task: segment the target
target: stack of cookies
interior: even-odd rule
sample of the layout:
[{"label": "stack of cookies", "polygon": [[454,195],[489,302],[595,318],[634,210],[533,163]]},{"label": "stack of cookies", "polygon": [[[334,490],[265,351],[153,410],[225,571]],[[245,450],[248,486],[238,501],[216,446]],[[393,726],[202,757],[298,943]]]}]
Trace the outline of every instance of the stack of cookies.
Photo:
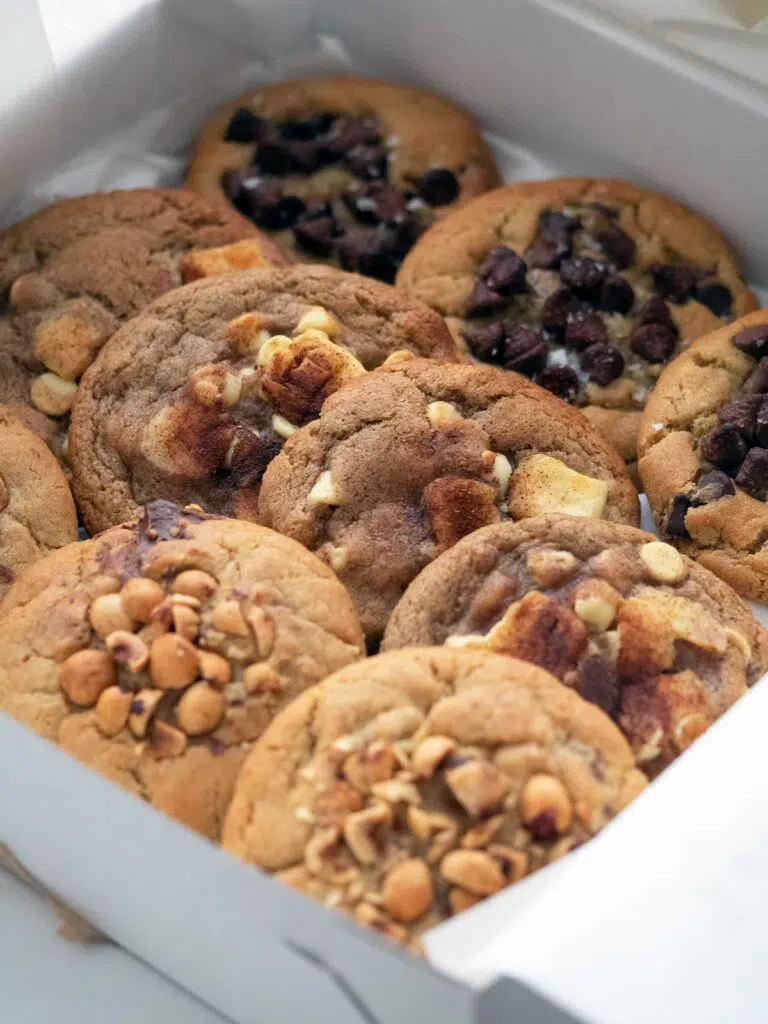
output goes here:
[{"label": "stack of cookies", "polygon": [[[768,637],[742,597],[768,597],[768,318],[742,279],[737,257],[716,228],[678,201],[617,180],[571,179],[501,186],[491,153],[466,113],[440,97],[374,80],[334,78],[268,86],[225,105],[203,129],[184,189],[124,191],[60,201],[0,236],[0,269],[6,297],[0,327],[0,708],[145,801],[289,885],[418,952],[423,932],[561,857],[593,836],[754,684],[768,668]],[[639,531],[638,473],[664,539]]]}]

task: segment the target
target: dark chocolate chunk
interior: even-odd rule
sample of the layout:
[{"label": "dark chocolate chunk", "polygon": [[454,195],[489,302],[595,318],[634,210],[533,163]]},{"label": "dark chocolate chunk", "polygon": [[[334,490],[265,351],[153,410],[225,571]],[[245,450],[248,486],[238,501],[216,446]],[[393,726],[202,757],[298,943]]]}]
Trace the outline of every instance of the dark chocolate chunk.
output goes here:
[{"label": "dark chocolate chunk", "polygon": [[275,206],[265,209],[255,218],[261,226],[274,230],[279,230],[293,227],[304,212],[305,206],[302,200],[296,196],[289,195],[281,198]]},{"label": "dark chocolate chunk", "polygon": [[566,365],[551,365],[540,371],[534,379],[536,383],[565,401],[573,401],[579,390],[579,379],[577,373],[570,367]]},{"label": "dark chocolate chunk", "polygon": [[685,303],[693,293],[697,280],[695,272],[690,268],[683,265],[658,264],[650,268],[651,273],[656,293],[668,300],[678,304]]},{"label": "dark chocolate chunk", "polygon": [[702,506],[726,496],[731,496],[735,494],[735,486],[733,480],[725,473],[720,470],[712,470],[702,475],[699,479],[694,490],[689,497],[690,506]]},{"label": "dark chocolate chunk", "polygon": [[345,160],[348,169],[358,177],[368,180],[377,180],[386,179],[387,173],[388,154],[382,147],[369,145],[358,145],[346,153]]},{"label": "dark chocolate chunk", "polygon": [[759,358],[768,354],[768,321],[764,324],[760,324],[749,327],[737,333],[731,340],[733,345],[743,352],[755,358]]},{"label": "dark chocolate chunk", "polygon": [[492,290],[504,296],[509,296],[520,292],[525,289],[527,267],[524,261],[509,247],[502,246],[494,248],[480,265],[478,269],[478,277]]},{"label": "dark chocolate chunk", "polygon": [[334,114],[321,114],[302,120],[285,120],[279,126],[279,132],[281,137],[286,140],[295,141],[301,140],[305,141],[314,140],[328,132],[332,126],[335,119]]},{"label": "dark chocolate chunk", "polygon": [[604,281],[600,290],[599,302],[600,308],[607,312],[613,312],[625,315],[632,309],[635,299],[634,292],[628,281],[618,274],[611,274]]},{"label": "dark chocolate chunk", "polygon": [[377,144],[380,140],[380,133],[375,120],[371,118],[340,118],[334,125],[331,134],[324,144],[327,151],[331,156],[339,158],[351,150],[359,146],[368,146]]},{"label": "dark chocolate chunk", "polygon": [[283,446],[283,440],[269,430],[261,433],[239,424],[235,429],[229,449],[230,472],[236,479],[239,486],[248,486],[259,482],[270,461],[277,456]]},{"label": "dark chocolate chunk", "polygon": [[584,659],[579,667],[577,688],[580,695],[586,700],[598,706],[611,717],[615,717],[618,713],[621,701],[621,688],[616,673],[606,661],[598,655],[593,655]]},{"label": "dark chocolate chunk", "polygon": [[571,254],[571,245],[567,235],[554,236],[554,235],[540,234],[525,252],[525,261],[529,266],[544,269],[556,269],[564,258]]},{"label": "dark chocolate chunk", "polygon": [[[768,447],[768,397],[764,397],[756,415],[755,438],[758,445],[762,447]],[[744,396],[752,398],[757,396]]]},{"label": "dark chocolate chunk", "polygon": [[359,223],[376,224],[382,221],[394,223],[407,221],[410,217],[405,198],[401,192],[392,186],[378,183],[368,185],[361,185],[348,189],[343,198],[345,203]]},{"label": "dark chocolate chunk", "polygon": [[316,218],[304,218],[294,227],[294,235],[297,243],[302,249],[310,254],[318,256],[329,256],[333,249],[335,240],[339,229],[332,217],[318,217]]},{"label": "dark chocolate chunk", "polygon": [[433,207],[448,205],[458,198],[460,191],[459,183],[453,172],[446,168],[431,168],[424,175],[419,185],[419,194],[423,200]]},{"label": "dark chocolate chunk", "polygon": [[548,349],[538,332],[531,328],[508,321],[503,321],[502,326],[504,330],[504,342],[502,352],[503,365],[507,368],[529,376],[544,368],[547,359]]},{"label": "dark chocolate chunk", "polygon": [[290,173],[296,167],[289,143],[278,140],[273,141],[265,141],[257,148],[253,162],[256,169],[265,174],[280,176]]},{"label": "dark chocolate chunk", "polygon": [[718,409],[718,418],[720,422],[729,424],[736,428],[747,441],[752,441],[755,436],[757,414],[764,400],[761,394],[747,394],[735,397],[731,403]]},{"label": "dark chocolate chunk", "polygon": [[735,478],[736,484],[757,498],[764,500],[768,494],[768,448],[756,447],[749,450]]},{"label": "dark chocolate chunk", "polygon": [[507,299],[496,291],[488,287],[483,280],[478,279],[466,302],[466,310],[468,317],[486,314],[503,309],[507,303]]},{"label": "dark chocolate chunk", "polygon": [[595,239],[599,247],[606,257],[610,261],[619,269],[625,269],[633,263],[636,252],[636,244],[633,239],[616,224],[611,224],[601,228],[595,232]]},{"label": "dark chocolate chunk", "polygon": [[703,457],[716,466],[723,470],[734,469],[741,464],[747,452],[748,446],[741,434],[734,426],[726,423],[715,428],[700,440],[700,449]]},{"label": "dark chocolate chunk", "polygon": [[690,536],[685,525],[685,518],[691,506],[691,501],[685,494],[678,494],[673,498],[667,519],[666,526],[666,534],[671,537],[686,538]]},{"label": "dark chocolate chunk", "polygon": [[560,267],[560,275],[564,284],[569,287],[578,295],[586,297],[596,294],[600,288],[606,275],[606,270],[605,266],[587,257],[575,257],[563,260]]},{"label": "dark chocolate chunk", "polygon": [[657,296],[652,296],[639,309],[637,315],[637,322],[640,324],[657,323],[663,324],[668,327],[677,334],[677,329],[668,306],[664,300]]},{"label": "dark chocolate chunk", "polygon": [[606,386],[621,376],[624,370],[625,364],[624,358],[619,350],[609,344],[598,343],[592,345],[581,354],[581,366],[588,374],[591,381],[601,386]]},{"label": "dark chocolate chunk", "polygon": [[383,280],[389,284],[394,280],[400,260],[393,250],[392,239],[378,230],[374,232],[356,232],[348,234],[336,244],[340,262],[343,268]]},{"label": "dark chocolate chunk", "polygon": [[247,108],[238,108],[232,116],[226,129],[224,137],[225,141],[243,144],[249,144],[257,141],[264,136],[267,125],[266,121]]},{"label": "dark chocolate chunk", "polygon": [[569,235],[574,233],[582,225],[579,219],[562,211],[552,210],[554,211],[546,211],[540,215],[539,222],[540,231],[551,236]]},{"label": "dark chocolate chunk", "polygon": [[754,371],[746,381],[743,386],[743,392],[750,394],[768,392],[768,356],[764,356],[759,361]]},{"label": "dark chocolate chunk", "polygon": [[501,362],[504,339],[504,332],[501,322],[496,322],[487,325],[464,329],[463,336],[472,353],[479,359],[492,362]]},{"label": "dark chocolate chunk", "polygon": [[638,325],[634,329],[631,336],[630,345],[633,352],[650,362],[654,363],[661,362],[669,358],[673,353],[677,339],[676,333],[665,324],[652,322]]},{"label": "dark chocolate chunk", "polygon": [[578,350],[582,350],[599,343],[607,344],[608,340],[608,331],[602,319],[598,314],[581,310],[567,317],[565,329],[565,344]]},{"label": "dark chocolate chunk", "polygon": [[569,318],[573,318],[585,309],[581,303],[568,288],[560,288],[544,301],[541,311],[542,328],[555,340],[562,341],[564,337]]},{"label": "dark chocolate chunk", "polygon": [[245,175],[241,169],[227,169],[221,174],[220,181],[222,189],[227,197],[231,202],[236,204],[240,198],[242,186]]},{"label": "dark chocolate chunk", "polygon": [[733,296],[728,287],[714,277],[710,277],[700,281],[696,288],[695,297],[699,302],[709,308],[712,313],[721,319],[731,316]]}]

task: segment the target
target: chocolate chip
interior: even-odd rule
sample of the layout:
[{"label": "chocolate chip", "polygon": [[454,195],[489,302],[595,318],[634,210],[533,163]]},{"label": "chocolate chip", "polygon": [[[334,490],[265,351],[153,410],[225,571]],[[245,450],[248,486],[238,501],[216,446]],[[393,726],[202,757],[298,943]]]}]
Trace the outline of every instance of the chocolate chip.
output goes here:
[{"label": "chocolate chip", "polygon": [[748,394],[768,392],[768,355],[760,359],[754,371],[746,381],[743,386],[743,391]]},{"label": "chocolate chip", "polygon": [[423,200],[433,207],[448,205],[458,198],[460,191],[459,183],[454,173],[446,168],[431,168],[424,175],[419,185],[419,194]]},{"label": "chocolate chip", "polygon": [[586,700],[598,706],[608,715],[614,717],[618,714],[621,700],[621,688],[615,673],[604,659],[596,654],[584,659],[579,667],[577,689],[581,696]]},{"label": "chocolate chip", "polygon": [[229,200],[233,203],[237,203],[240,197],[244,174],[241,169],[227,169],[221,174],[220,181],[222,189]]},{"label": "chocolate chip", "polygon": [[691,501],[685,494],[678,494],[673,498],[667,519],[666,526],[666,534],[671,537],[686,538],[690,536],[685,524],[685,517],[691,506]]},{"label": "chocolate chip", "polygon": [[291,162],[291,170],[297,173],[310,174],[316,170],[323,162],[323,154],[321,145],[315,140],[297,140],[284,144],[290,154]]},{"label": "chocolate chip", "polygon": [[655,363],[664,361],[672,355],[677,341],[676,335],[669,327],[662,323],[645,323],[635,327],[631,336],[630,345],[633,352],[650,362]]},{"label": "chocolate chip", "polygon": [[540,234],[525,252],[525,261],[529,266],[544,269],[556,269],[564,258],[570,255],[571,251],[570,241],[567,236],[553,236],[545,234]]},{"label": "chocolate chip", "polygon": [[247,108],[238,108],[232,116],[226,129],[224,137],[225,141],[243,144],[253,143],[260,139],[265,132],[267,124],[264,119],[256,115]]},{"label": "chocolate chip", "polygon": [[566,235],[570,235],[580,228],[581,224],[579,219],[562,211],[546,211],[540,215],[539,222],[540,231],[551,236]]},{"label": "chocolate chip", "polygon": [[600,308],[607,312],[614,312],[625,315],[632,309],[635,299],[634,292],[630,284],[621,276],[617,274],[611,274],[606,278],[601,286],[599,300]]},{"label": "chocolate chip", "polygon": [[595,240],[603,253],[618,269],[625,269],[633,263],[636,252],[636,244],[632,238],[617,225],[612,224],[601,228],[595,232]]},{"label": "chocolate chip", "polygon": [[501,321],[490,324],[467,329],[463,332],[463,336],[472,353],[478,358],[486,361],[501,362],[504,339],[504,332]]},{"label": "chocolate chip", "polygon": [[478,269],[478,277],[492,290],[504,296],[509,296],[520,292],[525,289],[527,266],[514,250],[508,247],[502,246],[494,248],[480,265]]},{"label": "chocolate chip", "polygon": [[251,174],[242,178],[238,200],[236,204],[240,210],[263,227],[279,226],[281,218],[278,212],[279,205],[282,199],[282,188],[278,182],[267,181],[255,175]]},{"label": "chocolate chip", "polygon": [[587,257],[576,257],[562,261],[560,268],[560,275],[565,285],[569,286],[578,296],[589,296],[595,294],[599,289],[605,277],[606,269],[603,265]]},{"label": "chocolate chip", "polygon": [[564,365],[554,365],[543,368],[534,378],[536,383],[565,401],[573,401],[579,390],[579,379],[577,374],[571,367]]},{"label": "chocolate chip", "polygon": [[348,151],[345,157],[346,164],[349,170],[358,177],[369,180],[385,179],[387,175],[387,168],[388,156],[386,151],[378,146],[360,145]]},{"label": "chocolate chip", "polygon": [[292,141],[299,140],[314,140],[320,136],[326,134],[332,126],[335,119],[334,114],[321,114],[302,120],[285,120],[279,126],[279,134],[283,139]]},{"label": "chocolate chip", "polygon": [[696,285],[696,273],[690,268],[682,265],[658,264],[651,267],[650,270],[656,292],[662,297],[678,304],[685,303],[691,296]]},{"label": "chocolate chip", "polygon": [[624,370],[625,362],[624,358],[619,350],[607,344],[598,343],[592,345],[581,354],[581,366],[588,374],[591,381],[601,386],[606,386],[621,376]]},{"label": "chocolate chip", "polygon": [[374,119],[368,118],[341,118],[337,122],[331,135],[325,142],[325,147],[330,155],[334,157],[340,157],[356,147],[375,145],[380,141],[380,132]]},{"label": "chocolate chip", "polygon": [[294,235],[297,243],[304,251],[317,256],[327,256],[332,252],[338,231],[338,227],[332,217],[317,217],[319,218],[303,219],[294,227]]},{"label": "chocolate chip", "polygon": [[736,484],[746,490],[755,497],[764,500],[768,492],[768,448],[756,447],[749,450],[735,478]]},{"label": "chocolate chip", "polygon": [[304,212],[306,206],[298,196],[283,196],[276,205],[265,210],[256,218],[258,223],[264,227],[274,230],[279,230],[293,227]]},{"label": "chocolate chip", "polygon": [[[755,433],[755,438],[759,446],[764,447],[768,447],[768,396],[763,398],[760,408],[757,410]],[[749,397],[757,397],[755,396],[746,396]]]},{"label": "chocolate chip", "polygon": [[280,438],[270,432],[261,433],[239,424],[235,429],[230,446],[230,474],[236,478],[239,486],[246,486],[259,482],[268,464],[280,452],[283,442]]},{"label": "chocolate chip", "polygon": [[377,232],[354,232],[341,239],[336,246],[342,268],[377,278],[388,283],[393,283],[400,261],[392,250],[391,240],[377,229]]},{"label": "chocolate chip", "polygon": [[477,280],[466,302],[466,311],[468,316],[477,316],[497,311],[505,307],[507,303],[507,299],[496,291],[488,287],[483,280]]},{"label": "chocolate chip", "polygon": [[694,490],[688,498],[690,506],[702,506],[726,496],[731,496],[735,494],[735,486],[733,480],[721,470],[711,470],[700,477]]},{"label": "chocolate chip", "polygon": [[343,196],[343,200],[355,218],[361,223],[376,224],[382,221],[394,223],[404,222],[410,218],[404,195],[391,185],[374,183],[369,185],[350,188]]},{"label": "chocolate chip", "polygon": [[719,422],[729,424],[736,428],[747,441],[754,440],[757,414],[763,402],[763,396],[759,394],[738,395],[729,405],[719,408],[718,413]]},{"label": "chocolate chip", "polygon": [[637,313],[637,321],[639,324],[658,323],[663,324],[671,329],[677,334],[677,328],[671,315],[670,309],[664,300],[657,296],[651,296],[640,308]]},{"label": "chocolate chip", "polygon": [[278,141],[265,141],[257,149],[254,158],[254,167],[263,173],[278,176],[285,175],[294,169],[294,161],[288,143]]},{"label": "chocolate chip", "polygon": [[751,326],[737,333],[731,340],[733,345],[741,351],[755,358],[759,358],[768,354],[768,323]]},{"label": "chocolate chip", "polygon": [[726,423],[715,428],[700,440],[700,449],[703,457],[716,466],[724,470],[733,469],[740,465],[747,452],[747,443],[735,427]]},{"label": "chocolate chip", "polygon": [[732,294],[729,288],[712,276],[700,282],[696,288],[695,297],[699,302],[709,308],[712,313],[720,318],[727,318],[732,313]]},{"label": "chocolate chip", "polygon": [[555,340],[562,341],[564,337],[569,318],[573,318],[579,313],[584,311],[584,307],[568,288],[560,288],[551,295],[543,303],[540,315],[543,329]]},{"label": "chocolate chip", "polygon": [[619,214],[617,210],[608,207],[598,202],[590,202],[585,205],[598,213],[602,216],[610,220],[616,220]]},{"label": "chocolate chip", "polygon": [[546,345],[537,331],[531,328],[508,321],[503,321],[502,325],[504,332],[504,342],[502,350],[502,358],[504,367],[530,376],[543,368],[546,364],[548,350]]},{"label": "chocolate chip", "polygon": [[608,343],[608,331],[601,317],[595,313],[581,310],[567,317],[564,338],[566,344],[578,350],[582,350],[599,343]]}]

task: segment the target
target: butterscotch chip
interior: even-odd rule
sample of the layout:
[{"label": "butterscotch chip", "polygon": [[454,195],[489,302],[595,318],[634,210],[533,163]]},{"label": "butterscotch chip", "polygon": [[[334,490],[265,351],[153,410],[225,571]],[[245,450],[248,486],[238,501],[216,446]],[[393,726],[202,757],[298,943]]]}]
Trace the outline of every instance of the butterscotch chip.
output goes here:
[{"label": "butterscotch chip", "polygon": [[[251,745],[283,706],[326,675],[364,655],[363,637],[350,598],[330,570],[298,544],[254,524],[210,517],[197,508],[162,502],[150,504],[141,518],[43,558],[12,585],[0,610],[0,712],[9,714],[147,802],[216,841],[236,776]],[[213,610],[232,604],[241,614],[245,632],[229,633],[214,628]],[[339,814],[351,806],[329,792],[326,811]],[[278,621],[270,637],[253,626]],[[352,799],[363,806],[357,791],[349,787]]]},{"label": "butterscotch chip", "polygon": [[454,649],[494,650],[524,658],[550,671],[612,717],[624,732],[646,771],[653,776],[680,754],[677,723],[690,717],[693,724],[681,733],[692,738],[730,707],[768,669],[768,635],[741,599],[707,570],[645,532],[603,521],[548,515],[516,524],[503,523],[472,533],[431,563],[412,583],[390,617],[381,648],[385,650],[444,644]]},{"label": "butterscotch chip", "polygon": [[[299,885],[306,894],[377,929],[383,921],[401,925],[400,941],[409,945],[429,928],[546,865],[565,839],[577,846],[599,831],[645,785],[625,739],[605,715],[536,666],[491,653],[435,648],[392,652],[351,665],[304,694],[278,716],[254,748],[242,770],[224,828],[224,846],[240,858],[284,879],[300,880],[303,867],[313,883]],[[391,778],[374,782],[374,776],[394,772]],[[360,917],[360,894],[369,909]]]},{"label": "butterscotch chip", "polygon": [[183,282],[187,283],[203,278],[263,267],[274,261],[272,248],[268,246],[264,247],[259,239],[244,239],[244,240],[220,247],[208,249],[196,249],[186,254],[181,260],[179,266]]},{"label": "butterscotch chip", "polygon": [[[581,515],[600,516],[614,522],[637,523],[638,499],[620,458],[581,414],[519,376],[478,365],[459,364],[441,365],[418,359],[383,368],[349,383],[326,402],[318,421],[296,432],[265,473],[259,499],[259,519],[315,550],[328,551],[328,544],[345,549],[349,558],[336,570],[353,595],[368,634],[376,640],[405,587],[430,560],[470,532],[497,521],[537,513],[557,490],[558,503]],[[462,410],[462,419],[434,424],[424,412],[436,403],[449,403]]]}]

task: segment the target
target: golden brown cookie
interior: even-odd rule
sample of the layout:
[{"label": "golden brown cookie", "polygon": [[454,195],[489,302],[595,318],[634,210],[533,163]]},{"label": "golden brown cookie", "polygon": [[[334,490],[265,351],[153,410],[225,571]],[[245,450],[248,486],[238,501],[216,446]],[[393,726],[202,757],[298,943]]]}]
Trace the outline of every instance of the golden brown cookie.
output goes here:
[{"label": "golden brown cookie", "polygon": [[77,540],[78,533],[76,511],[68,483],[60,466],[44,442],[4,407],[0,406],[0,601],[19,573],[48,552]]},{"label": "golden brown cookie", "polygon": [[506,518],[523,519],[545,511],[561,511],[635,525],[638,521],[638,499],[620,456],[580,412],[523,378],[488,366],[410,361],[392,365],[347,385],[325,402],[320,419],[297,432],[266,471],[258,508],[262,522],[300,541],[327,561],[349,588],[369,637],[380,637],[390,613],[413,578],[442,551],[473,530]]},{"label": "golden brown cookie", "polygon": [[65,453],[68,418],[79,378],[117,328],[159,295],[200,275],[287,261],[277,246],[222,202],[211,201],[182,190],[148,189],[96,194],[57,202],[0,234],[0,288],[7,299],[0,315],[0,401],[12,405],[39,434],[52,444],[57,454]]},{"label": "golden brown cookie", "polygon": [[715,226],[679,202],[620,180],[573,178],[505,186],[478,199],[429,230],[410,253],[398,275],[397,286],[443,313],[475,357],[522,373],[585,410],[631,462],[640,412],[664,365],[690,340],[753,309],[757,301],[742,279],[738,258]]},{"label": "golden brown cookie", "polygon": [[743,595],[768,604],[768,352],[768,310],[760,310],[699,339],[666,368],[646,408],[639,436],[640,472],[657,523],[665,538],[727,581]]},{"label": "golden brown cookie", "polygon": [[309,686],[363,654],[362,635],[350,598],[330,571],[297,544],[253,524],[204,516],[200,511],[156,501],[137,522],[115,528],[90,541],[66,547],[33,566],[10,590],[0,610],[0,708],[132,793],[212,839],[217,839],[237,773],[250,746],[280,709]]},{"label": "golden brown cookie", "polygon": [[125,327],[110,341],[84,379],[72,418],[70,443],[76,495],[86,525],[94,532],[123,521],[148,501],[160,498],[196,503],[212,512],[255,520],[258,493],[264,469],[297,427],[316,417],[324,399],[345,382],[377,366],[394,354],[417,354],[444,360],[459,356],[442,317],[380,282],[324,267],[306,266],[227,275],[190,285],[163,297]]},{"label": "golden brown cookie", "polygon": [[498,175],[489,149],[467,113],[441,97],[414,89],[352,75],[291,81],[252,90],[220,108],[204,128],[188,173],[186,186],[211,197],[226,197],[236,208],[274,236],[289,253],[304,262],[318,260],[391,282],[404,255],[424,228],[456,206],[498,184]]},{"label": "golden brown cookie", "polygon": [[742,600],[722,581],[654,536],[633,528],[598,520],[576,521],[565,515],[546,515],[520,523],[502,523],[473,533],[436,560],[414,580],[390,618],[381,649],[442,645],[490,649],[524,659],[544,668],[612,716],[629,740],[640,765],[651,775],[657,774],[733,703],[768,667],[768,636]]},{"label": "golden brown cookie", "polygon": [[223,846],[238,857],[396,941],[417,949],[421,933],[554,861],[599,832],[646,784],[625,740],[606,715],[535,666],[488,652],[435,649],[397,651],[350,666],[308,691],[280,714],[255,746],[241,772],[223,832]]}]

